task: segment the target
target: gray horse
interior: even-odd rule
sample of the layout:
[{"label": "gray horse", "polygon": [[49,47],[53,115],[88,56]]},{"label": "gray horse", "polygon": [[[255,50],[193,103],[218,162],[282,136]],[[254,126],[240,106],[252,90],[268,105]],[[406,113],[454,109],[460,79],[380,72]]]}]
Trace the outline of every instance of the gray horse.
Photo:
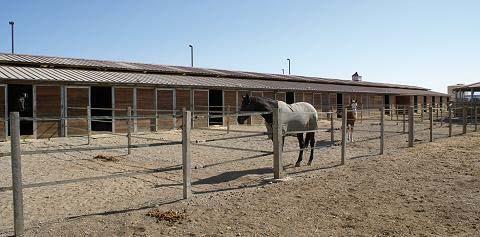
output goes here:
[{"label": "gray horse", "polygon": [[[298,158],[295,167],[299,167],[303,158],[303,149],[308,147],[309,143],[311,148],[310,159],[309,157],[308,165],[312,164],[315,142],[315,132],[310,130],[317,130],[317,121],[318,117],[317,112],[311,104],[305,102],[301,102],[290,104],[286,104],[285,102],[263,97],[259,97],[246,95],[243,99],[240,112],[271,112],[278,107],[281,114],[283,141],[284,142],[286,132],[305,131],[312,131],[306,133],[305,140],[303,133],[296,133],[300,149]],[[272,139],[272,133],[273,117],[271,113],[260,115],[264,118],[266,127],[269,134],[269,138]],[[243,124],[251,116],[238,116],[237,120],[239,124]]]}]

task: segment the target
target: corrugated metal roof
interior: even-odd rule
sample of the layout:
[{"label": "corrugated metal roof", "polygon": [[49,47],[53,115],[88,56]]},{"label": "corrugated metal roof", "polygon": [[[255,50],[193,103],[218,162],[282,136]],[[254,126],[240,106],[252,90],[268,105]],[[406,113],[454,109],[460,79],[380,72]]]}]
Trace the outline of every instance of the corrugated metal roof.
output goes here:
[{"label": "corrugated metal roof", "polygon": [[462,91],[474,89],[480,89],[480,82],[475,82],[477,83],[474,83],[463,86],[453,89],[455,90],[462,90]]},{"label": "corrugated metal roof", "polygon": [[103,83],[116,84],[148,85],[166,87],[198,87],[221,88],[246,89],[257,90],[294,90],[328,92],[367,93],[390,94],[415,95],[446,95],[430,91],[395,88],[389,88],[330,84],[325,84],[306,82],[282,81],[271,81],[256,79],[241,79],[222,77],[190,76],[186,75],[156,74],[125,72],[119,72],[73,69],[42,68],[11,66],[0,66],[0,80],[20,80],[42,82],[62,82],[67,83],[90,84]]},{"label": "corrugated metal roof", "polygon": [[287,75],[251,72],[226,70],[220,69],[212,69],[192,67],[162,65],[138,63],[114,61],[82,59],[58,57],[15,54],[0,54],[0,65],[20,65],[34,67],[49,67],[75,69],[102,70],[120,71],[143,72],[165,74],[172,74],[198,76],[229,77],[239,79],[258,79],[280,81],[290,81],[305,82],[337,84],[342,85],[351,85],[395,88],[414,89],[427,90],[424,88],[413,86],[382,83],[365,82],[367,81],[357,82],[349,80],[332,79],[328,78],[299,76],[295,75]]}]

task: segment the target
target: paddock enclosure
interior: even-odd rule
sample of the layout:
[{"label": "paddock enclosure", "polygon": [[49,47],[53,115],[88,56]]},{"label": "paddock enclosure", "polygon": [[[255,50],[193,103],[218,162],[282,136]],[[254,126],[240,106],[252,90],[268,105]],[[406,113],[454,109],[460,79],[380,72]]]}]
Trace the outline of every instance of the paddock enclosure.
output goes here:
[{"label": "paddock enclosure", "polygon": [[[294,177],[317,170],[332,169],[351,160],[395,152],[420,144],[477,131],[478,112],[476,104],[457,103],[451,104],[446,95],[423,88],[410,86],[309,77],[146,64],[24,55],[0,54],[0,109],[2,113],[0,134],[4,142],[0,142],[0,187],[1,211],[0,234],[10,233],[13,228],[12,172],[10,132],[17,129],[21,135],[20,145],[22,162],[25,226],[29,228],[42,224],[111,213],[120,213],[163,205],[195,196],[264,185],[275,178]],[[245,94],[272,98],[290,103],[304,101],[311,103],[317,110],[319,119],[316,133],[315,156],[312,166],[306,166],[309,150],[305,151],[302,167],[293,168],[299,152],[297,138],[287,136],[284,148],[278,146],[281,134],[274,132],[274,143],[268,137],[260,112],[245,112],[251,116],[246,125],[238,125],[236,120],[242,99]],[[341,117],[351,99],[357,99],[359,106],[354,131],[354,141],[345,141],[345,118]],[[11,127],[10,112],[19,112],[19,127]],[[25,109],[18,110],[18,97],[27,94]],[[283,116],[271,113],[278,121]]]},{"label": "paddock enclosure", "polygon": [[[48,139],[29,139],[21,141],[25,220],[26,229],[37,226],[110,213],[121,213],[173,203],[183,199],[182,158],[185,138],[182,129],[154,132],[132,132],[128,138],[128,133],[94,134],[87,136],[59,137]],[[266,135],[267,131],[264,125],[228,125],[192,129],[190,133],[191,171],[190,190],[193,197],[252,187],[260,187],[274,178],[274,165],[275,153],[274,144]],[[319,170],[332,170],[334,175],[337,166],[361,159],[378,156],[382,149],[388,154],[401,153],[409,147],[410,116],[391,111],[392,117],[383,109],[376,111],[358,111],[377,115],[357,120],[353,142],[344,142],[342,118],[325,114],[332,119],[318,121],[318,130],[316,134],[315,157],[312,166],[306,166],[309,150],[305,152],[301,168],[294,168],[298,153],[298,143],[296,137],[287,137],[281,154],[282,177],[300,177]],[[476,131],[476,121],[448,116],[453,113],[445,112],[443,117],[437,118],[432,107],[424,118],[419,112],[413,115],[414,144],[429,143],[431,136],[433,141],[444,140],[460,135]],[[0,183],[1,212],[0,233],[10,233],[13,221],[10,161],[10,141],[1,144]],[[234,112],[223,116],[226,121],[232,120],[238,115]],[[183,115],[179,115],[178,126],[184,128]],[[127,131],[134,124],[127,121]],[[198,116],[192,123],[206,118]]]}]

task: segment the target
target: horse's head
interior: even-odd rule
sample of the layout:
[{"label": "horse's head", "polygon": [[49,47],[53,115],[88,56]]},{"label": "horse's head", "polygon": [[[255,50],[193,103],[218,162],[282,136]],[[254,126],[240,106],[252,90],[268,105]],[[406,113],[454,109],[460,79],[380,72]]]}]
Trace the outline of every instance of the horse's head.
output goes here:
[{"label": "horse's head", "polygon": [[18,99],[18,106],[19,112],[23,112],[26,111],[26,107],[27,93],[22,93]]},{"label": "horse's head", "polygon": [[[247,94],[248,95],[243,96],[241,107],[239,111],[240,112],[251,111],[255,111],[255,107],[256,107],[251,97]],[[246,115],[248,116],[238,116],[237,121],[240,124],[244,124],[244,123],[250,116]]]},{"label": "horse's head", "polygon": [[[249,96],[247,93],[247,95],[243,97],[242,104],[239,112],[269,112],[273,111],[274,108],[278,107],[278,101],[267,98],[261,97]],[[247,115],[245,116],[238,116],[237,120],[239,124],[243,124],[250,116],[251,115]],[[272,123],[272,115],[270,114],[262,114],[261,116],[264,118],[267,123]]]}]

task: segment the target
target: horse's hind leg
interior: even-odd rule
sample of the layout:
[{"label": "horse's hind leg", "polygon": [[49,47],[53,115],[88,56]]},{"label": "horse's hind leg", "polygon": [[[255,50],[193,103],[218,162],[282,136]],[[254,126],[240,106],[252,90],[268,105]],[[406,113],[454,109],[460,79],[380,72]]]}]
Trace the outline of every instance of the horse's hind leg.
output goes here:
[{"label": "horse's hind leg", "polygon": [[314,157],[315,138],[315,133],[311,132],[313,133],[307,133],[306,138],[306,146],[308,146],[308,141],[310,144],[311,150],[310,157],[308,163],[308,165],[311,165],[312,162]]},{"label": "horse's hind leg", "polygon": [[305,141],[304,143],[303,133],[299,133],[298,132],[297,137],[299,144],[299,146],[301,150],[299,151],[299,155],[297,161],[295,165],[295,167],[300,167],[300,164],[303,158],[303,152]]}]

